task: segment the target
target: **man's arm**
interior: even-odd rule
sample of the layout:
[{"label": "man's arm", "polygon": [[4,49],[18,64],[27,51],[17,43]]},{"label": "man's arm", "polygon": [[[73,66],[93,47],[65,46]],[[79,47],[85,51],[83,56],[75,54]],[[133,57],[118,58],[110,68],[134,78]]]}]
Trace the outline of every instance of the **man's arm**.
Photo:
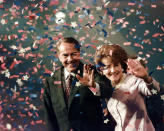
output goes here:
[{"label": "man's arm", "polygon": [[48,80],[46,78],[45,84],[45,88],[43,98],[44,105],[45,119],[46,125],[49,131],[59,131],[59,130],[56,117],[54,112],[53,110],[52,103],[50,95],[50,91],[49,87],[50,88]]},{"label": "man's arm", "polygon": [[[107,76],[102,75],[96,70],[95,69],[95,83],[96,81],[99,85],[99,92],[101,93],[99,93],[102,98],[110,98],[112,96],[113,88],[110,81],[105,77]],[[96,78],[97,75],[99,77]]]},{"label": "man's arm", "polygon": [[111,83],[109,81],[106,77],[99,74],[95,68],[90,68],[90,66],[86,65],[84,65],[83,73],[83,77],[81,77],[78,75],[76,75],[76,76],[80,83],[87,86],[92,91],[94,95],[103,97],[108,98],[110,98],[112,94],[113,90],[112,89]]}]

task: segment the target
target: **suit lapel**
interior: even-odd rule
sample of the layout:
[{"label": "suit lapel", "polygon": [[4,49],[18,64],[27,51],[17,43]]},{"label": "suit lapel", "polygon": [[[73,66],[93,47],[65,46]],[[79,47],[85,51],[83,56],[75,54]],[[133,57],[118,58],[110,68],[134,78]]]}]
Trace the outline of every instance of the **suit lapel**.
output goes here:
[{"label": "suit lapel", "polygon": [[62,67],[56,75],[55,73],[55,77],[54,80],[57,81],[61,81],[60,87],[56,88],[57,92],[56,95],[58,98],[59,102],[63,108],[67,108],[67,106],[65,102],[65,99],[63,98],[65,98],[63,90],[64,89],[63,85],[64,87],[64,76],[63,69]]}]

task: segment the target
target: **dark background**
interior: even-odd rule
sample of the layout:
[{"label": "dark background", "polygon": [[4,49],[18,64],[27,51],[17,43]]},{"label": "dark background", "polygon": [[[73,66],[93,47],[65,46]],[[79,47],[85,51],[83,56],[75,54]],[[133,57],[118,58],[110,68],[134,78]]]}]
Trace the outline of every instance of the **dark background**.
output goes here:
[{"label": "dark background", "polygon": [[[152,76],[161,83],[161,88],[164,84],[164,52],[163,54],[164,46],[164,0],[110,0],[112,1],[104,0],[46,0],[0,0],[0,130],[25,130],[30,131],[35,130],[39,131],[44,129],[42,98],[44,85],[43,84],[45,77],[49,76],[60,64],[56,56],[56,43],[61,37],[72,36],[79,40],[82,45],[81,55],[85,63],[93,63],[93,55],[97,46],[107,43],[112,43],[119,44],[126,49],[129,54],[135,54],[140,56],[146,61],[149,68],[149,72],[153,72]],[[58,23],[56,22],[57,18],[56,15],[59,11],[65,14],[64,22]],[[162,102],[164,98],[162,94],[161,98]]]}]

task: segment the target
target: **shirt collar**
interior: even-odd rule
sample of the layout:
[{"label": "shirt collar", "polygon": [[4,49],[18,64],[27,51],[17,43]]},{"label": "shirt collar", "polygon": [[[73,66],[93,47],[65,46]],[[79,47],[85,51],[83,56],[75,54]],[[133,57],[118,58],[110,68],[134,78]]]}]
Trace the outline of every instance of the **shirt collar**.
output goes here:
[{"label": "shirt collar", "polygon": [[71,73],[66,70],[66,68],[64,68],[64,69],[65,81],[67,79],[70,74],[75,77],[75,74],[71,72]]}]

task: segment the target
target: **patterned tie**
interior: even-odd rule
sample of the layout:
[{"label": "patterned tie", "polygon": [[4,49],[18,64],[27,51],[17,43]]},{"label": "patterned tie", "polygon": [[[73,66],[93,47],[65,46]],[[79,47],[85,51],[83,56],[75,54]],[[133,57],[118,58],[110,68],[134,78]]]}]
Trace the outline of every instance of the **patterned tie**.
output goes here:
[{"label": "patterned tie", "polygon": [[66,80],[66,90],[65,88],[66,97],[67,103],[68,101],[71,89],[71,85],[73,76],[70,74],[69,74]]}]

